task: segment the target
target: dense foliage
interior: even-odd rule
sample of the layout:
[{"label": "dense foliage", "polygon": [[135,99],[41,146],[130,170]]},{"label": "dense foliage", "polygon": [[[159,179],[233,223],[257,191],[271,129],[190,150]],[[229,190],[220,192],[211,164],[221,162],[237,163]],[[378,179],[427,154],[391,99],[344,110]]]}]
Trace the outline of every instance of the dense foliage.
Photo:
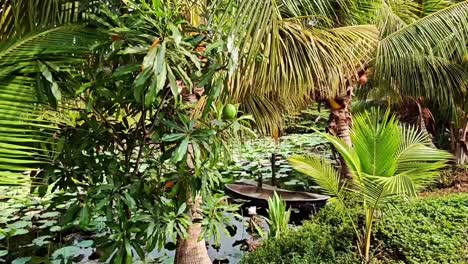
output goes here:
[{"label": "dense foliage", "polygon": [[360,248],[360,253],[367,263],[370,259],[371,238],[374,224],[385,217],[385,210],[399,200],[406,200],[416,196],[419,191],[433,181],[438,176],[440,169],[445,167],[452,156],[447,152],[431,147],[429,138],[414,128],[401,126],[397,120],[387,112],[383,114],[374,109],[370,112],[366,112],[355,117],[355,121],[351,131],[352,146],[348,146],[346,142],[337,137],[323,134],[334,146],[340,154],[345,162],[346,168],[341,176],[333,166],[322,158],[294,156],[289,159],[293,167],[313,178],[326,193],[333,196],[343,208],[343,217],[350,217],[348,212],[347,201],[353,198],[358,200],[365,216],[364,233],[361,234],[359,221],[355,218],[352,222]]},{"label": "dense foliage", "polygon": [[377,236],[378,240],[384,243],[384,255],[402,260],[406,263],[468,263],[468,194],[461,194],[459,195],[451,195],[447,197],[430,197],[418,200],[397,210],[392,210],[379,229]]},{"label": "dense foliage", "polygon": [[[468,255],[466,251],[468,241],[466,237],[468,216],[467,194],[438,197],[421,198],[409,204],[402,204],[396,209],[390,211],[389,215],[379,228],[375,237],[379,246],[377,250],[373,252],[374,257],[371,262],[381,263],[466,263]],[[335,206],[331,204],[326,207],[311,221],[306,222],[303,226],[291,231],[279,239],[272,239],[267,241],[262,248],[245,256],[241,263],[359,263],[359,257],[356,253],[357,249],[352,241],[355,237],[351,223],[346,219],[340,218],[340,210]],[[363,218],[358,208],[349,211],[357,217]]]},{"label": "dense foliage", "polygon": [[[49,261],[70,262],[78,251],[94,247],[100,260],[112,263],[130,263],[150,260],[150,252],[162,249],[168,241],[177,247],[175,260],[178,264],[210,262],[204,239],[209,238],[219,242],[229,214],[236,212],[238,208],[229,204],[222,190],[224,183],[240,178],[281,178],[281,187],[301,184],[301,189],[312,189],[317,182],[340,201],[344,212],[350,214],[343,194],[350,191],[361,198],[357,208],[365,210],[364,236],[356,227],[361,227],[362,215],[351,221],[355,235],[344,243],[359,241],[359,246],[341,246],[334,243],[336,230],[331,225],[320,232],[329,244],[303,245],[314,250],[339,247],[334,253],[322,253],[324,260],[355,261],[357,250],[368,260],[373,228],[396,198],[412,197],[444,165],[449,155],[433,148],[429,133],[455,154],[457,163],[468,163],[468,123],[467,76],[468,2],[456,0],[353,0],[341,1],[277,0],[0,0],[0,186],[19,186],[44,200],[5,198],[0,206],[7,211],[0,219],[0,261],[10,261],[25,254],[38,255],[39,259],[20,259],[15,263]],[[411,115],[418,128],[402,130],[393,119],[380,120],[358,116],[350,135],[353,117],[350,108],[354,95],[378,105],[398,104],[402,110],[413,100]],[[330,147],[324,143],[324,137],[329,139],[340,155],[331,164],[297,157],[294,164],[305,174],[312,174],[314,182],[304,181],[285,160],[293,152],[300,154],[318,153],[324,158],[331,159]],[[270,205],[270,224],[283,234],[288,227],[285,207],[278,197]],[[234,144],[255,133],[272,135],[272,140],[266,139],[247,147],[245,153],[236,153],[234,166],[227,166]],[[281,137],[284,131],[309,132],[315,125],[337,137],[310,135]],[[324,112],[304,111],[302,118],[294,114],[308,107],[313,100],[330,109]],[[428,107],[440,111],[438,118],[451,120],[434,125],[434,117]],[[319,260],[300,255],[291,257],[294,261],[313,262]],[[82,238],[65,241],[61,235],[84,234]],[[421,256],[412,253],[404,257],[416,262]],[[322,230],[318,222],[304,228]],[[412,238],[403,239],[394,245],[404,247],[403,242]],[[351,176],[345,185],[340,176]],[[325,130],[325,116],[329,113],[328,126]]]}]

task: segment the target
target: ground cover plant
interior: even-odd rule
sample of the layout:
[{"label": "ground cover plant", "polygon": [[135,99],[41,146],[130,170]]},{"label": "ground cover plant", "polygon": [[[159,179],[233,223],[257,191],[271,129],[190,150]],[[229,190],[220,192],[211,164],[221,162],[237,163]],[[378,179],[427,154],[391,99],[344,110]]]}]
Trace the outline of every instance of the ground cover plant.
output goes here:
[{"label": "ground cover plant", "polygon": [[[375,236],[377,247],[372,253],[371,263],[465,263],[468,256],[466,249],[468,242],[466,234],[467,213],[468,207],[466,194],[453,194],[446,196],[421,197],[410,203],[399,204],[397,208],[387,211],[388,215],[382,223],[377,226]],[[258,250],[245,256],[241,263],[360,263],[356,246],[353,242],[355,235],[352,225],[348,219],[340,217],[341,212],[336,204],[330,204],[325,208],[313,219],[307,222],[301,227],[291,230],[281,238],[269,240]],[[356,208],[349,211],[353,216],[365,218]]]}]

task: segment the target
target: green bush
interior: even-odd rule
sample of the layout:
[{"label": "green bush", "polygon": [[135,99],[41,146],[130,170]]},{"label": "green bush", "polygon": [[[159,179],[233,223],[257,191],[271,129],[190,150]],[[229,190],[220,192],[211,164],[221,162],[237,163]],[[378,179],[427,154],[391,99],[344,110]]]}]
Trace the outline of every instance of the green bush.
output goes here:
[{"label": "green bush", "polygon": [[385,220],[380,227],[377,237],[385,245],[385,250],[384,254],[399,258],[406,263],[468,263],[468,194],[463,194],[444,197],[432,197],[418,200],[412,203],[393,211],[383,219]]},{"label": "green bush", "polygon": [[357,252],[354,241],[354,233],[352,227],[348,221],[343,221],[340,216],[336,213],[334,206],[326,206],[314,220],[306,222],[302,227],[291,230],[278,239],[268,239],[261,248],[254,252],[247,254],[243,259],[241,263],[247,264],[266,263],[295,263],[299,264],[306,263],[324,263],[340,263],[344,264],[351,263],[359,263]]},{"label": "green bush", "polygon": [[[378,257],[373,259],[372,263],[468,263],[468,193],[443,197],[420,198],[410,203],[403,203],[396,208],[388,211],[383,220],[380,224],[375,237],[378,251],[373,253]],[[328,205],[312,220],[306,222],[303,226],[288,232],[279,239],[271,239],[266,241],[262,248],[245,256],[241,263],[249,264],[260,263],[343,263],[360,263],[356,243],[356,239],[350,221],[342,219],[334,205]],[[362,218],[357,207],[348,212],[354,217]]]}]

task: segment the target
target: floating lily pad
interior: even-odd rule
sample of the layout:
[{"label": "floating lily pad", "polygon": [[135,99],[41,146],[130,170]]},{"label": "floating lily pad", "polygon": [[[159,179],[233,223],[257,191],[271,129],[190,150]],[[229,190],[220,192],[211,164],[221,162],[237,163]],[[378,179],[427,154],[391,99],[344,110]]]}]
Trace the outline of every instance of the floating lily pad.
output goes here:
[{"label": "floating lily pad", "polygon": [[30,221],[18,221],[11,223],[7,225],[10,228],[15,229],[19,229],[27,227],[32,227],[32,222]]},{"label": "floating lily pad", "polygon": [[32,257],[20,257],[22,258],[18,258],[12,261],[12,264],[24,264],[29,263],[32,259]]},{"label": "floating lily pad", "polygon": [[75,256],[80,253],[81,248],[77,246],[67,246],[56,250],[52,255],[53,258],[56,259],[60,258],[67,259],[71,258]]},{"label": "floating lily pad", "polygon": [[92,240],[83,240],[76,244],[76,246],[83,248],[93,247],[92,246],[94,245],[94,241]]},{"label": "floating lily pad", "polygon": [[53,218],[58,216],[61,214],[58,212],[51,211],[53,212],[48,212],[41,215],[40,218]]},{"label": "floating lily pad", "polygon": [[58,232],[62,230],[63,229],[59,226],[52,226],[49,230],[52,232]]},{"label": "floating lily pad", "polygon": [[13,229],[13,234],[10,236],[16,236],[23,235],[29,233],[29,230],[25,229]]},{"label": "floating lily pad", "polygon": [[33,240],[32,243],[36,246],[41,247],[50,243],[51,242],[47,240],[53,237],[49,236],[50,235],[44,235],[46,236],[41,236]]}]

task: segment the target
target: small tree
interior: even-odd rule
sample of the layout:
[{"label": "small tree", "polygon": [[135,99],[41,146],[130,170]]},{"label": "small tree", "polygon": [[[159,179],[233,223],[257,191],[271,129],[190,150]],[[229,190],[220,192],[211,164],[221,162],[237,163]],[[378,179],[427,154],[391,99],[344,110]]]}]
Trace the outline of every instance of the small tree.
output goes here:
[{"label": "small tree", "polygon": [[382,116],[376,111],[372,111],[357,116],[351,133],[353,146],[349,146],[339,138],[323,134],[336,148],[343,157],[350,171],[351,179],[345,182],[340,181],[339,173],[327,162],[318,158],[297,156],[290,158],[290,162],[295,169],[312,177],[324,190],[328,194],[334,196],[333,200],[340,204],[344,210],[344,216],[351,217],[346,213],[345,204],[352,197],[357,197],[365,216],[364,235],[359,231],[356,223],[356,219],[352,219],[360,248],[360,253],[366,262],[370,261],[369,256],[373,226],[387,206],[393,205],[396,200],[405,200],[416,196],[417,192],[438,175],[438,170],[444,167],[451,156],[448,152],[429,147],[430,140],[422,133],[413,128],[401,127],[395,117],[387,113]]}]

